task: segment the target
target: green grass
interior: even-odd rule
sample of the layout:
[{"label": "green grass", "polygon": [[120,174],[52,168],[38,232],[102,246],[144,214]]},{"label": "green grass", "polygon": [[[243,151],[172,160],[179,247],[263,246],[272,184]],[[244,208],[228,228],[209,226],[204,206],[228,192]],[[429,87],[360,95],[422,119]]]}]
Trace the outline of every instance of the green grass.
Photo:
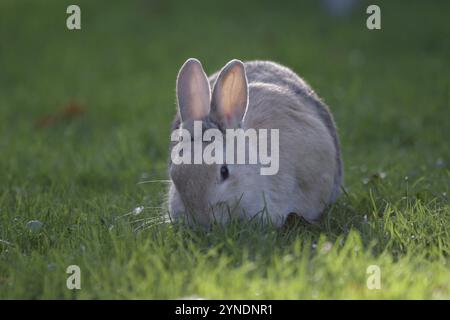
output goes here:
[{"label": "green grass", "polygon": [[[5,1],[0,6],[0,298],[175,298],[191,296],[234,299],[399,298],[450,298],[449,239],[450,88],[448,3],[430,4],[424,1],[378,1],[382,11],[382,31],[368,31],[364,4],[348,17],[331,17],[317,4],[227,1],[227,4],[144,1],[105,2],[77,1],[82,11],[82,31],[68,31],[65,26],[66,8],[72,1]],[[138,206],[159,207],[164,205],[165,185],[156,183],[137,184],[145,180],[166,179],[170,122],[175,110],[175,75],[185,59],[192,56],[200,59],[209,73],[215,71],[232,58],[276,60],[301,74],[330,106],[338,123],[344,160],[346,192],[318,226],[299,223],[283,231],[251,224],[216,227],[210,233],[167,224],[147,224],[135,220],[156,218],[160,209],[145,209],[141,214],[123,216]],[[66,117],[47,126],[36,127],[36,121],[65,108],[72,101],[85,110],[80,116]],[[72,264],[81,266],[81,291],[67,290],[65,268]],[[372,264],[381,267],[381,290],[368,290],[366,268]],[[26,223],[34,219],[43,223],[42,228],[33,232]]]}]

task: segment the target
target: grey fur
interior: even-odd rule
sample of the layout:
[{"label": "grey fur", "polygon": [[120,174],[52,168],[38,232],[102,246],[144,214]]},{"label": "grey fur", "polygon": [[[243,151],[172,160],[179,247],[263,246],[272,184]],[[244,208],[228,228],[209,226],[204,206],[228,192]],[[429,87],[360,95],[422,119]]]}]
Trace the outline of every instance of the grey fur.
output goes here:
[{"label": "grey fur", "polygon": [[[311,103],[315,111],[325,124],[333,140],[336,150],[336,156],[337,170],[335,178],[335,185],[332,199],[335,200],[339,194],[343,179],[343,167],[339,140],[334,119],[327,106],[318,96],[306,82],[290,69],[274,62],[268,61],[246,61],[244,63],[249,86],[253,83],[261,83],[274,84],[287,89],[307,100]],[[213,89],[220,71],[217,71],[209,77],[210,88]],[[180,119],[178,113],[172,123],[172,131],[180,126]],[[204,120],[211,123],[211,121],[207,116]],[[213,127],[221,127],[217,123]],[[171,145],[170,150],[172,149],[173,145]]]},{"label": "grey fur", "polygon": [[[250,100],[247,112],[251,113],[245,117],[244,122],[253,123],[248,125],[253,127],[259,123],[264,123],[264,120],[259,119],[255,114],[259,112],[258,105],[264,104],[265,100],[272,96],[276,100],[278,95],[285,105],[291,105],[286,109],[285,114],[292,114],[293,119],[301,119],[303,113],[300,112],[298,105],[307,110],[304,121],[297,121],[298,125],[304,124],[309,125],[308,113],[313,112],[316,116],[322,122],[328,133],[334,146],[334,151],[335,171],[332,191],[328,203],[334,202],[339,194],[343,178],[342,162],[339,141],[334,120],[328,108],[310,87],[307,83],[291,70],[274,62],[266,61],[250,61],[244,63],[248,86],[250,90]],[[213,116],[209,115],[202,119],[203,123],[205,129],[211,127],[218,128],[223,131],[223,124]],[[176,189],[172,187],[169,196],[174,204],[181,205],[181,199]],[[220,72],[220,70],[209,77],[210,86],[213,90]],[[172,131],[179,127],[181,122],[178,112],[172,124]],[[318,219],[322,212],[316,213],[304,216],[308,221],[314,221]],[[172,165],[169,159],[169,173]],[[171,151],[175,143],[171,143],[170,150]],[[264,110],[266,113],[271,111]],[[298,148],[303,147],[299,144]],[[291,113],[290,108],[293,108]]]}]

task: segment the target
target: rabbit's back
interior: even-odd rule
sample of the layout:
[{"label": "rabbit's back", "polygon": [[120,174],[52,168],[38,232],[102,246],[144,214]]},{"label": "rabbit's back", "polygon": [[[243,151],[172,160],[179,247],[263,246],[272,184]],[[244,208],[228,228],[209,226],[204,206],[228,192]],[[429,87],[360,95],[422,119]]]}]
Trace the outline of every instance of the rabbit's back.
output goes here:
[{"label": "rabbit's back", "polygon": [[[276,63],[269,61],[248,61],[244,63],[250,91],[249,109],[253,109],[258,102],[252,101],[252,97],[259,100],[269,98],[267,97],[261,97],[259,93],[252,94],[252,87],[260,87],[266,85],[278,91],[285,92],[286,99],[285,104],[289,104],[287,100],[296,100],[297,102],[290,105],[302,107],[302,111],[310,113],[320,120],[326,128],[331,139],[334,145],[335,153],[336,170],[334,180],[334,187],[331,201],[335,200],[339,193],[343,178],[342,162],[340,150],[340,146],[335,123],[333,117],[328,108],[306,82],[290,69]],[[218,73],[214,73],[209,79],[211,87],[213,87],[217,77]],[[253,91],[260,92],[265,92],[259,88]]]}]

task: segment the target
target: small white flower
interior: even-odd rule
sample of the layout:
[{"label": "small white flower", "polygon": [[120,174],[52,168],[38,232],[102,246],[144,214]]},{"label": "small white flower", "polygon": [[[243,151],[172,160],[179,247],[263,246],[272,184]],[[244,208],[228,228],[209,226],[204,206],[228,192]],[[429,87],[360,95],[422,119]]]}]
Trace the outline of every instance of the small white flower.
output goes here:
[{"label": "small white flower", "polygon": [[27,222],[26,226],[33,232],[36,233],[40,231],[42,229],[43,223],[38,220],[32,220],[28,222]]},{"label": "small white flower", "polygon": [[138,215],[143,212],[144,208],[144,206],[138,206],[140,207],[136,207],[133,211],[133,215]]},{"label": "small white flower", "polygon": [[327,241],[327,242],[324,243],[320,251],[321,254],[325,254],[329,252],[332,248],[333,247],[332,243]]}]

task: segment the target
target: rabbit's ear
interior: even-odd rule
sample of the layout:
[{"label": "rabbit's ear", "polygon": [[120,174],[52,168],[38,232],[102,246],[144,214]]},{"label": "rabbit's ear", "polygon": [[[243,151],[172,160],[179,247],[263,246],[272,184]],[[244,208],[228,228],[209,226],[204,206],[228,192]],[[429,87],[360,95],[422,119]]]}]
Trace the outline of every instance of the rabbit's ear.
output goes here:
[{"label": "rabbit's ear", "polygon": [[198,120],[209,114],[210,107],[211,93],[209,83],[206,75],[199,60],[191,58],[184,63],[179,72],[177,79],[177,85],[176,85],[178,105],[179,110],[182,121],[191,120]]},{"label": "rabbit's ear", "polygon": [[225,128],[235,128],[239,126],[245,115],[248,103],[248,84],[244,64],[238,60],[232,60],[222,69],[214,86],[212,97],[211,109],[211,115],[223,124]]}]

